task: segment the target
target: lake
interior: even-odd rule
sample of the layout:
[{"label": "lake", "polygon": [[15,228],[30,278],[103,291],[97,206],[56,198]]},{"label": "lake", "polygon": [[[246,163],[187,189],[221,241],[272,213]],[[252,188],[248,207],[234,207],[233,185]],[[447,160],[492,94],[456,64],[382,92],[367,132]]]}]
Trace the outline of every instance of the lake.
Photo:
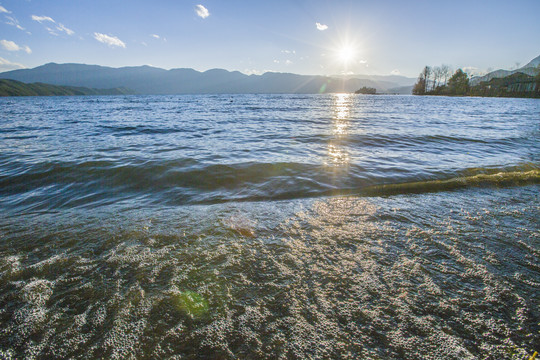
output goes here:
[{"label": "lake", "polygon": [[522,358],[540,348],[540,101],[532,99],[384,96],[326,94],[318,95],[206,95],[0,98],[0,358],[34,359],[59,358],[92,359],[217,358],[284,359],[304,358],[429,359]]}]

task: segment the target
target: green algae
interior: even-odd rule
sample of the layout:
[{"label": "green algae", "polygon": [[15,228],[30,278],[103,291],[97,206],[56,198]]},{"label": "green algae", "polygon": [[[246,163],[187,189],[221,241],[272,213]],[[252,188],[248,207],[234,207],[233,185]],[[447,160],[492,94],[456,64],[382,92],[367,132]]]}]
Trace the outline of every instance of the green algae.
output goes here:
[{"label": "green algae", "polygon": [[201,295],[195,292],[191,291],[182,291],[184,292],[177,293],[172,296],[173,301],[177,308],[187,315],[194,317],[200,317],[204,315],[208,312],[209,308],[208,301]]}]

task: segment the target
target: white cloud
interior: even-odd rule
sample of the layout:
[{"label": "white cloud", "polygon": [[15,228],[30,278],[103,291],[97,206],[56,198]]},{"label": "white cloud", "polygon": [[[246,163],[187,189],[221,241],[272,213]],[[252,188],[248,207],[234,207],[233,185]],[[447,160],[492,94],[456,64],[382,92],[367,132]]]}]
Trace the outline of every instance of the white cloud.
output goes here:
[{"label": "white cloud", "polygon": [[261,75],[265,73],[271,72],[275,72],[274,70],[270,70],[266,69],[265,70],[249,69],[244,69],[243,72],[244,74],[249,75]]},{"label": "white cloud", "polygon": [[66,34],[71,36],[72,35],[74,34],[74,31],[70,29],[65,27],[64,25],[59,23],[57,27],[58,30],[61,31],[65,32]]},{"label": "white cloud", "polygon": [[102,43],[106,44],[112,47],[116,46],[119,47],[126,48],[126,44],[117,37],[104,34],[100,33],[94,33],[94,38],[98,41]]},{"label": "white cloud", "polygon": [[318,30],[323,31],[328,29],[328,26],[324,24],[322,24],[318,22],[316,22],[316,26]]},{"label": "white cloud", "polygon": [[200,17],[204,19],[208,17],[210,14],[207,8],[206,8],[202,5],[198,4],[200,5],[196,5],[195,10],[196,14]]},{"label": "white cloud", "polygon": [[0,6],[0,13],[11,13],[11,11],[9,11],[5,8],[2,6]]},{"label": "white cloud", "polygon": [[395,69],[391,71],[391,75],[399,75],[401,74],[399,70],[397,69]]},{"label": "white cloud", "polygon": [[15,42],[6,40],[0,40],[0,44],[5,50],[10,51],[19,51],[20,49],[20,48]]},{"label": "white cloud", "polygon": [[6,71],[17,69],[27,68],[24,65],[17,63],[10,62],[9,60],[5,59],[0,57],[0,70],[1,72]]},{"label": "white cloud", "polygon": [[57,32],[53,29],[49,27],[45,27],[45,28],[51,35],[58,36]]},{"label": "white cloud", "polygon": [[472,66],[467,66],[462,68],[462,70],[470,76],[483,75],[483,73],[479,68]]},{"label": "white cloud", "polygon": [[19,29],[24,31],[25,29],[20,25],[18,21],[15,17],[9,16],[6,15],[5,18],[7,19],[6,24],[17,27]]},{"label": "white cloud", "polygon": [[9,51],[24,51],[29,54],[33,53],[32,52],[31,49],[27,46],[20,46],[14,42],[13,41],[5,40],[0,40],[0,46],[6,50]]},{"label": "white cloud", "polygon": [[261,75],[263,72],[259,70],[253,69],[244,69],[243,73],[247,75]]},{"label": "white cloud", "polygon": [[152,35],[148,35],[152,38],[156,40],[158,40],[164,43],[168,42],[166,41],[168,40],[164,37],[156,34],[150,34]]},{"label": "white cloud", "polygon": [[73,35],[74,31],[66,27],[62,24],[60,23],[56,23],[55,20],[50,17],[46,16],[39,16],[33,15],[31,16],[32,20],[39,22],[39,23],[48,22],[55,24],[55,29],[49,28],[51,27],[46,27],[46,30],[51,34],[56,36],[59,35],[55,32],[57,31],[64,32],[68,35]]},{"label": "white cloud", "polygon": [[6,40],[0,40],[0,46],[2,46],[5,50],[10,51],[16,51],[20,50],[20,48],[15,42]]},{"label": "white cloud", "polygon": [[41,23],[45,21],[51,22],[55,23],[55,22],[51,17],[45,16],[39,16],[33,15],[31,16],[32,20],[39,22],[40,23]]}]

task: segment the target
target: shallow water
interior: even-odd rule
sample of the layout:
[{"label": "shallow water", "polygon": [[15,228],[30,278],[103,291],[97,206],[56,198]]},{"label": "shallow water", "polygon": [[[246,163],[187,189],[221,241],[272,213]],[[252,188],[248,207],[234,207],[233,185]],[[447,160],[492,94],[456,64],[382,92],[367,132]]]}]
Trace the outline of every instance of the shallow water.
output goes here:
[{"label": "shallow water", "polygon": [[3,215],[0,225],[0,357],[25,358],[345,358],[432,359],[521,358],[540,348],[540,247],[539,166],[540,104],[537,100],[388,96],[207,95],[0,99],[0,205]]}]

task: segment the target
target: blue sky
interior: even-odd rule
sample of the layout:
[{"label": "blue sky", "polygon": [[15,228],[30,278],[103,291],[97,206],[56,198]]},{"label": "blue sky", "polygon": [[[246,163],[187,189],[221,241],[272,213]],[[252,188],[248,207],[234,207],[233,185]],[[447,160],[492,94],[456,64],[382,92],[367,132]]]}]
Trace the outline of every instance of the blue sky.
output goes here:
[{"label": "blue sky", "polygon": [[148,65],[169,69],[187,67],[202,71],[213,68],[221,68],[249,73],[261,73],[269,71],[330,75],[337,74],[397,74],[416,77],[424,65],[448,64],[455,69],[461,67],[473,73],[500,68],[509,69],[526,63],[540,54],[540,0],[480,1],[348,0],[247,1],[233,0],[156,0],[152,1],[84,0],[0,0],[0,71],[37,66],[50,62],[65,63],[71,62],[103,65],[112,67]]}]

